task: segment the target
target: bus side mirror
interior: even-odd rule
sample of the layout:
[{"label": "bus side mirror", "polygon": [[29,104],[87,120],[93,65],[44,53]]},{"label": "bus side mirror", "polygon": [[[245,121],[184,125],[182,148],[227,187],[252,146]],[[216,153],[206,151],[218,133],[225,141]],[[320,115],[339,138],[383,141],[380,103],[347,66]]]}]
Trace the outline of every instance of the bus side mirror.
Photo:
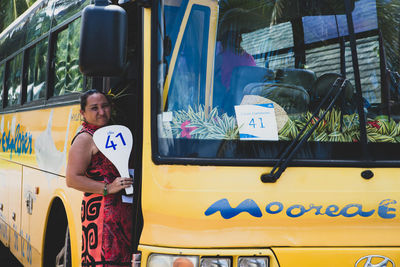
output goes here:
[{"label": "bus side mirror", "polygon": [[127,16],[124,9],[116,5],[108,5],[108,0],[96,0],[94,5],[89,5],[83,9],[82,16],[79,57],[80,55],[80,69],[82,73],[88,76],[119,76],[124,69],[126,54],[127,32]]}]

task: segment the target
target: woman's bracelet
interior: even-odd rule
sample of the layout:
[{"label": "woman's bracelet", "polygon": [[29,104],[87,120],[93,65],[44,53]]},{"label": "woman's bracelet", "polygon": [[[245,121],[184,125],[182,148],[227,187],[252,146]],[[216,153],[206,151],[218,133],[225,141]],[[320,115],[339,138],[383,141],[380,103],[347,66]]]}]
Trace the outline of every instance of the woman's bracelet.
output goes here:
[{"label": "woman's bracelet", "polygon": [[108,194],[108,189],[107,186],[108,188],[108,184],[109,183],[105,182],[103,190],[103,196],[109,195]]}]

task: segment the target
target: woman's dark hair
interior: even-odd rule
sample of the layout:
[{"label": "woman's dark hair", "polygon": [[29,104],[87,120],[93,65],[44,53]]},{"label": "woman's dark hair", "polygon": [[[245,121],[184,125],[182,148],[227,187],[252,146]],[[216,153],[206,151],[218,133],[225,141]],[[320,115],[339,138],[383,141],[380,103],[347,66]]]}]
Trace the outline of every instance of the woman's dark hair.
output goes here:
[{"label": "woman's dark hair", "polygon": [[91,89],[85,92],[85,93],[81,95],[80,100],[80,104],[81,110],[85,110],[85,109],[87,102],[87,98],[91,95],[96,94],[100,94],[104,95],[109,103],[110,103],[110,100],[107,95],[103,92],[99,91],[96,89]]}]

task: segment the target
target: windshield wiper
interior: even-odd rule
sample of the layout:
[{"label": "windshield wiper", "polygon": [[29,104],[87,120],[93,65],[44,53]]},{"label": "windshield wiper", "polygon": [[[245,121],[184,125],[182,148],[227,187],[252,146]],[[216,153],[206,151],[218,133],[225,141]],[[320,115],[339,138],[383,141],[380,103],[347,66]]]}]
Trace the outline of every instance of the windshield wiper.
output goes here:
[{"label": "windshield wiper", "polygon": [[[270,173],[266,173],[261,175],[261,181],[265,183],[273,183],[277,181],[285,170],[290,162],[297,151],[311,135],[315,130],[328,112],[330,111],[337,100],[344,90],[345,86],[349,81],[341,77],[338,77],[330,89],[318,106],[313,114],[304,127],[289,145],[285,150],[273,168]],[[321,109],[329,99],[335,90],[337,90],[333,98],[324,112],[321,117],[317,117]],[[303,134],[307,128],[310,123],[316,119],[314,118],[319,118],[312,127],[304,136]],[[298,142],[299,138],[301,140]]]}]

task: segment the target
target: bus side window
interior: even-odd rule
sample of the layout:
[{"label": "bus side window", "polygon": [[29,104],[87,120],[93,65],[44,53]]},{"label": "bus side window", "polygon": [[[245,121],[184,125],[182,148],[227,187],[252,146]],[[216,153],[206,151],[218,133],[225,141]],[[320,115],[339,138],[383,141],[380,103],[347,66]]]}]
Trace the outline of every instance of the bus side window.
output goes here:
[{"label": "bus side window", "polygon": [[0,65],[0,109],[4,108],[3,107],[3,101],[4,85],[4,80],[5,76],[4,78],[5,68],[5,64],[1,64],[3,65]]},{"label": "bus side window", "polygon": [[44,98],[46,91],[46,81],[47,71],[46,73],[47,58],[48,40],[46,38],[29,49],[28,53],[27,84],[27,102],[35,100]]},{"label": "bus side window", "polygon": [[21,76],[22,70],[22,53],[19,54],[9,61],[8,68],[8,74],[6,78],[5,88],[6,92],[7,100],[6,105],[8,106],[12,106],[16,105],[20,103],[21,88],[22,74]]},{"label": "bus side window", "polygon": [[54,96],[64,95],[70,93],[83,91],[83,77],[79,70],[79,51],[80,29],[81,20],[79,18],[68,25],[68,27],[57,34],[55,53],[54,85]]}]

